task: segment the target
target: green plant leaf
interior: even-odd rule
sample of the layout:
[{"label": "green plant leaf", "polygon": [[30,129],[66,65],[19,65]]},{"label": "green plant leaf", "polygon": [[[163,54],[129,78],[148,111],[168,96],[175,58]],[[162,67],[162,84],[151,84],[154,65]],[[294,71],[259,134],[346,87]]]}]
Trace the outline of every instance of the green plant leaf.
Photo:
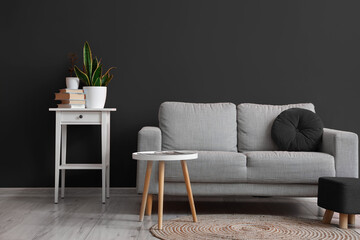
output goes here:
[{"label": "green plant leaf", "polygon": [[109,84],[113,77],[113,75],[108,74],[108,77],[103,85],[106,86]]},{"label": "green plant leaf", "polygon": [[110,68],[105,72],[103,76],[108,75],[111,70],[116,68],[117,67],[112,67]]},{"label": "green plant leaf", "polygon": [[82,81],[84,85],[90,86],[90,82],[88,76],[83,72],[76,66],[74,66],[74,71],[77,77]]},{"label": "green plant leaf", "polygon": [[101,86],[101,78],[99,77],[94,81],[93,85],[94,84],[93,86]]},{"label": "green plant leaf", "polygon": [[92,82],[95,86],[95,82],[100,81],[100,87],[101,85],[101,81],[99,80],[101,76],[102,70],[102,65],[98,66],[94,72],[94,73],[92,77]]},{"label": "green plant leaf", "polygon": [[110,76],[111,76],[109,72],[113,69],[117,67],[112,67],[110,68],[109,68],[105,74],[101,76],[101,84],[102,86],[106,86],[109,82],[109,80]]},{"label": "green plant leaf", "polygon": [[100,63],[97,59],[98,58],[94,58],[92,62],[92,72],[93,74],[98,67],[99,67]]},{"label": "green plant leaf", "polygon": [[101,78],[101,85],[104,86],[105,86],[105,84],[109,76],[108,73],[107,75],[103,75]]},{"label": "green plant leaf", "polygon": [[83,57],[85,69],[87,74],[90,79],[92,75],[92,55],[90,47],[87,41],[86,41],[84,45],[83,52]]}]

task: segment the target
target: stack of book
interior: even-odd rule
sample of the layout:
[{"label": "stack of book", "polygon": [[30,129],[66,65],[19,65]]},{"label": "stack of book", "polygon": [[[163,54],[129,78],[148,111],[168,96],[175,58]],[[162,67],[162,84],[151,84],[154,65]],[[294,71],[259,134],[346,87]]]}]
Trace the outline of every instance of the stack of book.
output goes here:
[{"label": "stack of book", "polygon": [[58,108],[85,108],[85,99],[86,97],[83,90],[81,89],[61,89],[60,88],[59,93],[55,93],[55,100],[60,100],[61,102],[61,104],[57,104],[58,106]]}]

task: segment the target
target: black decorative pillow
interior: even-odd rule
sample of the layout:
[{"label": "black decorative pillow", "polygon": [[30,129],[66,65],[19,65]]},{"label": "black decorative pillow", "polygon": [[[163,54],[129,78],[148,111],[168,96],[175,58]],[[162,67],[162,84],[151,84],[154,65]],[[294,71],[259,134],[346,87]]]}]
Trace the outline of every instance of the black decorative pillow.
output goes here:
[{"label": "black decorative pillow", "polygon": [[281,112],[273,122],[271,133],[271,137],[281,151],[316,151],[321,143],[323,131],[323,123],[319,116],[315,113],[309,110],[298,108],[292,108]]}]

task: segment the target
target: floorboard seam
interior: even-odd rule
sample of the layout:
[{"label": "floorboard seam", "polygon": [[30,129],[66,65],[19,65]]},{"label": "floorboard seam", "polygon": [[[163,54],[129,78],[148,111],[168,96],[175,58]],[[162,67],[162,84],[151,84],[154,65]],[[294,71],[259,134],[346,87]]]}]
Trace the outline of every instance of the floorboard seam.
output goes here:
[{"label": "floorboard seam", "polygon": [[93,226],[89,231],[85,237],[84,240],[88,239],[88,237],[89,237],[91,233],[95,228],[98,224],[98,222],[99,224],[101,220],[104,215],[104,213],[102,213],[94,224]]}]

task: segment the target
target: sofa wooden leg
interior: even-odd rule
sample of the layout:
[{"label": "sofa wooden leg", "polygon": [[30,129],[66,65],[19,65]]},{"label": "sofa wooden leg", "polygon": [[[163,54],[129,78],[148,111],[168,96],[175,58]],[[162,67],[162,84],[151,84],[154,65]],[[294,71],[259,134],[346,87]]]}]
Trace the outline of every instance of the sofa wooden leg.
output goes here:
[{"label": "sofa wooden leg", "polygon": [[348,214],[346,214],[340,213],[339,227],[342,229],[348,229]]},{"label": "sofa wooden leg", "polygon": [[326,224],[330,224],[331,221],[333,216],[334,212],[330,210],[326,210],[324,215],[323,218],[322,222]]},{"label": "sofa wooden leg", "polygon": [[355,225],[355,216],[357,215],[353,214],[349,214],[348,217],[348,223],[351,224]]},{"label": "sofa wooden leg", "polygon": [[146,208],[146,215],[151,216],[152,210],[153,196],[152,194],[148,194]]}]

